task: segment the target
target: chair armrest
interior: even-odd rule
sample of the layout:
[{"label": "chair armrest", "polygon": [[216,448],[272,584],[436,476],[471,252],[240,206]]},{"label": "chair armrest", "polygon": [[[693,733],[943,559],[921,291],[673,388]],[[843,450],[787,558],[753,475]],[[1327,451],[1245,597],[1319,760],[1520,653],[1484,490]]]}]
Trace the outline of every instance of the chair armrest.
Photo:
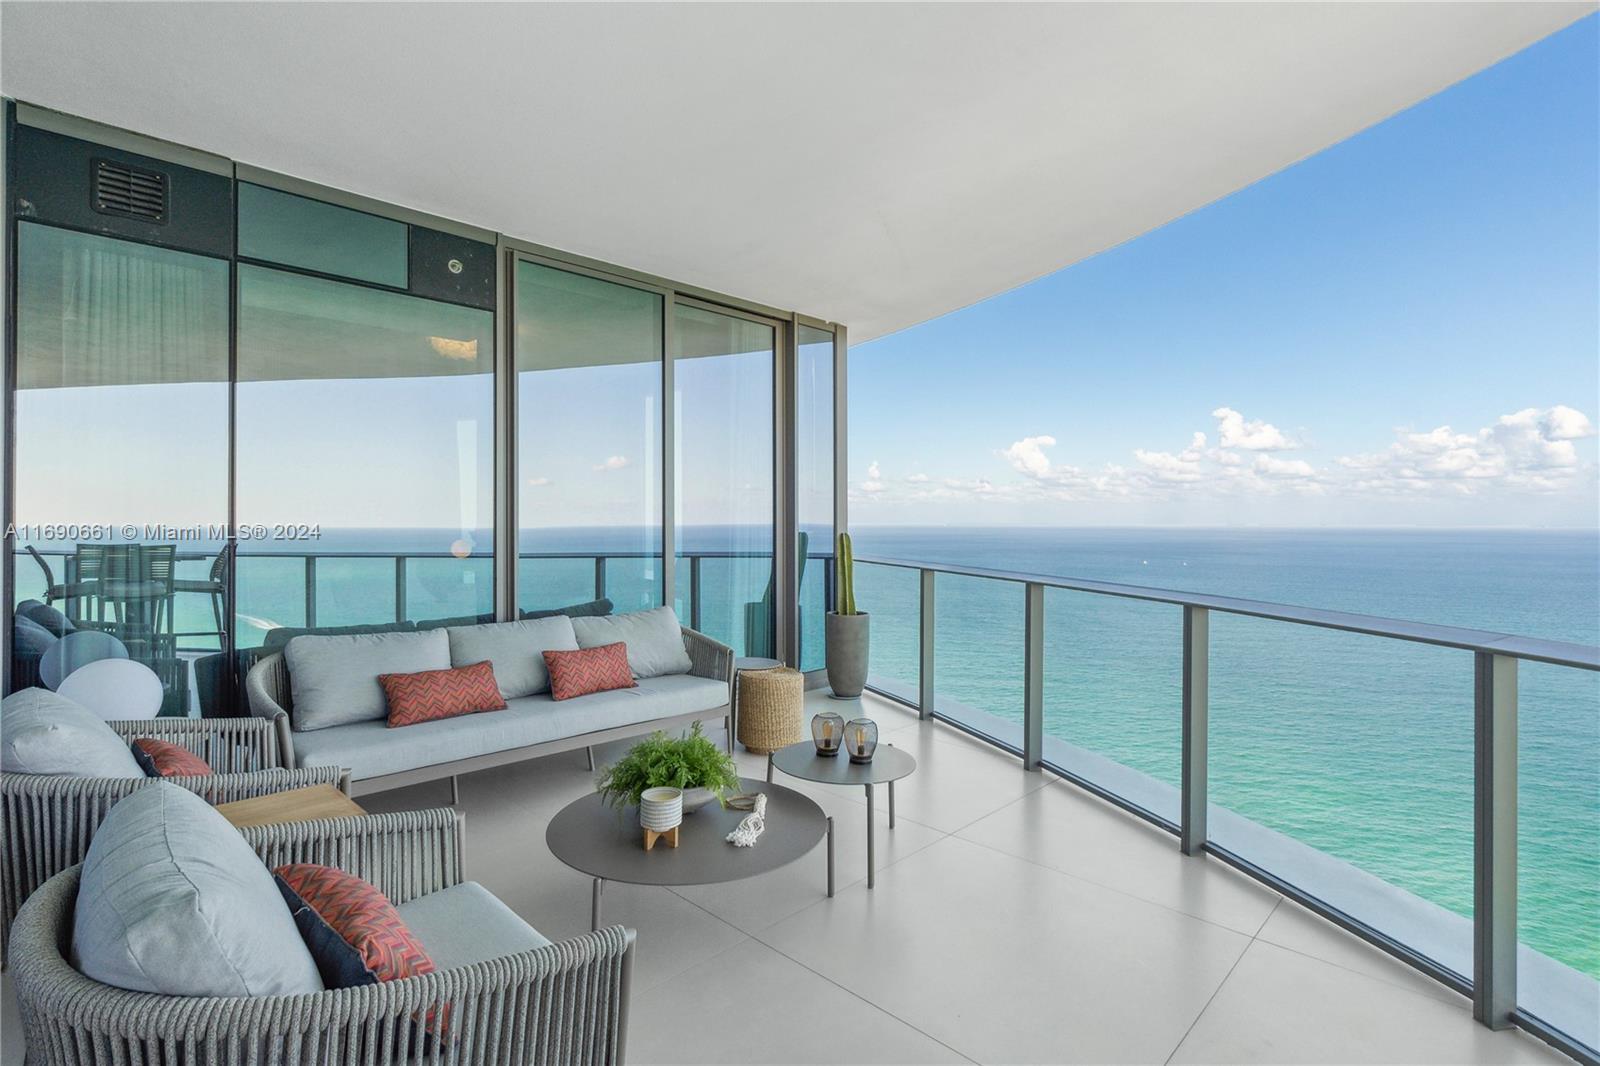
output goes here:
[{"label": "chair armrest", "polygon": [[[9,929],[24,900],[55,874],[83,860],[98,828],[116,802],[151,782],[148,778],[90,778],[49,775],[0,774],[0,840],[4,847],[0,888],[0,952],[5,949]],[[213,805],[321,784],[341,785],[342,771],[334,766],[298,770],[272,769],[251,772],[165,779],[198,795]]]},{"label": "chair armrest", "polygon": [[276,726],[270,720],[254,717],[196,719],[173,717],[142,720],[113,721],[107,724],[127,742],[143,738],[161,739],[181,746],[204,759],[218,775],[286,767]]},{"label": "chair armrest", "polygon": [[462,880],[462,813],[448,807],[428,810],[324,819],[246,828],[240,831],[269,868],[291,863],[311,863],[338,867],[375,885],[397,904],[456,885]]},{"label": "chair armrest", "polygon": [[681,627],[685,648],[691,659],[690,675],[728,682],[732,685],[734,657],[732,648],[688,627]]},{"label": "chair armrest", "polygon": [[292,703],[292,693],[286,660],[282,652],[265,656],[252,665],[247,672],[245,685],[248,708],[253,716],[269,720],[273,723],[285,767],[296,766],[292,735],[292,724],[288,711]]},{"label": "chair armrest", "polygon": [[[73,969],[62,953],[71,927],[80,871],[75,867],[56,876],[30,899],[14,930],[13,978],[28,1032],[50,1049],[88,1050],[62,1061],[102,1064],[148,1061],[152,1049],[189,1049],[196,1060],[240,1063],[358,1061],[369,1066],[405,1066],[421,1062],[473,1065],[509,1062],[530,1066],[624,1062],[635,933],[615,926],[539,948],[475,964],[399,980],[303,995],[242,998],[174,997],[122,990],[96,982]],[[428,1040],[417,1021],[429,1016],[445,1028],[446,1042]]]}]

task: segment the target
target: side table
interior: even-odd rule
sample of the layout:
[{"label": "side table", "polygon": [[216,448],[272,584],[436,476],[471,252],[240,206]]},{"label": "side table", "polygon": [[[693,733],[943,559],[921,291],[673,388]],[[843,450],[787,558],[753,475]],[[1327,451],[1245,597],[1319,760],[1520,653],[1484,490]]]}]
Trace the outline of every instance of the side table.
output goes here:
[{"label": "side table", "polygon": [[917,768],[914,756],[891,745],[879,744],[870,763],[853,763],[844,752],[826,757],[817,755],[813,741],[803,741],[772,752],[768,757],[767,780],[772,781],[774,768],[794,777],[819,783],[864,787],[867,807],[867,887],[875,887],[875,819],[874,786],[888,784],[888,825],[893,830],[895,823],[895,781],[911,774]]}]

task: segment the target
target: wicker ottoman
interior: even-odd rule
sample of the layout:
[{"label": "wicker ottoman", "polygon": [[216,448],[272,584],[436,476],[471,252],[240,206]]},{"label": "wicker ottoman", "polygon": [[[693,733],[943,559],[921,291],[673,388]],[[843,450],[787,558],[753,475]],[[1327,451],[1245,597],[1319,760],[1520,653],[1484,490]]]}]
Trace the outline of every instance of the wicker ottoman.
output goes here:
[{"label": "wicker ottoman", "polygon": [[738,673],[737,700],[737,739],[750,751],[757,754],[766,754],[804,739],[803,705],[804,701],[804,676],[798,671],[784,666],[767,669],[745,670]]}]

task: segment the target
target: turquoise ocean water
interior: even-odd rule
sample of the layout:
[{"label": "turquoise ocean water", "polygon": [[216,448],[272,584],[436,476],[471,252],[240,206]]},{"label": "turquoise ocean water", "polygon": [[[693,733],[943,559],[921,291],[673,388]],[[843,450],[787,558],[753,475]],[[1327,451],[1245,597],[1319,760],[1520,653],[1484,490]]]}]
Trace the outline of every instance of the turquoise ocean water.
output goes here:
[{"label": "turquoise ocean water", "polygon": [[[1471,914],[1473,662],[1469,653],[1258,620],[1212,615],[1210,793],[1213,802],[1462,915]],[[1388,616],[1594,644],[1600,643],[1600,534],[1589,532],[867,528],[855,530],[857,554],[1087,578]],[[1519,671],[1520,933],[1525,944],[1600,979],[1600,674],[1525,663]],[[1179,782],[1181,613],[1177,607],[1053,590],[1046,594],[1046,745],[1068,742],[1174,786]],[[488,612],[492,605],[488,533],[471,533],[475,553],[463,560],[447,556],[460,530],[323,530],[314,542],[265,544],[240,556],[239,646],[249,646],[274,625],[305,625],[307,567],[295,553],[370,552],[377,557],[317,559],[314,572],[317,623],[329,625],[392,619],[402,582],[406,617],[420,619]],[[936,586],[937,697],[946,713],[982,712],[986,726],[1021,737],[1023,592],[1014,584],[946,576]],[[918,602],[916,571],[859,565],[857,603],[872,614],[873,681],[892,691],[916,691]],[[737,646],[743,643],[747,605],[762,600],[771,560],[757,555],[701,562],[701,628]],[[523,606],[552,606],[590,599],[596,584],[593,558],[522,560]],[[640,531],[569,529],[526,533],[523,552],[634,552],[653,546]],[[659,564],[649,559],[610,559],[605,591],[623,611],[659,602]],[[805,666],[820,667],[825,560],[812,559],[802,588],[802,650]],[[683,544],[690,551],[756,550],[762,530],[686,529]],[[211,629],[209,600],[193,595],[178,598],[179,629]],[[213,545],[188,544],[182,576],[203,577]],[[16,595],[36,596],[40,579],[27,559],[18,559]],[[445,555],[406,561],[399,582],[393,551]]]}]

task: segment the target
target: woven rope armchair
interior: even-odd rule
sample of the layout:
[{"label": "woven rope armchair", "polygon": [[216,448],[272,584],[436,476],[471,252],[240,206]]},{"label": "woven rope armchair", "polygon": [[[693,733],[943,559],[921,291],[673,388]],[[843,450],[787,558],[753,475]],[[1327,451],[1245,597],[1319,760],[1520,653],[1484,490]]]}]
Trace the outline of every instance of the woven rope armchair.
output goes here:
[{"label": "woven rope armchair", "polygon": [[[84,860],[92,837],[113,805],[132,791],[149,783],[149,778],[91,778],[50,775],[0,774],[0,940],[0,953],[6,952],[10,929],[22,903],[50,877]],[[177,744],[202,757],[216,772],[213,776],[168,778],[214,805],[324,783],[349,790],[342,771],[337,767],[284,769],[283,752],[272,723],[253,718],[171,719],[109,722],[113,730],[124,739],[157,738]]]},{"label": "woven rope armchair", "polygon": [[[146,1066],[322,1066],[448,1063],[454,1066],[538,1066],[623,1062],[634,932],[617,926],[517,954],[408,979],[298,996],[249,998],[172,997],[124,991],[91,980],[73,970],[64,954],[70,944],[79,867],[54,877],[26,903],[13,931],[12,966],[31,1061],[56,1066],[107,1066],[137,1062]],[[452,886],[461,880],[461,821],[456,811],[441,809],[289,824],[241,830],[266,863],[310,862],[338,866],[375,884],[396,904]],[[448,1019],[446,1040],[420,1040],[413,1020],[429,1011]]]}]

